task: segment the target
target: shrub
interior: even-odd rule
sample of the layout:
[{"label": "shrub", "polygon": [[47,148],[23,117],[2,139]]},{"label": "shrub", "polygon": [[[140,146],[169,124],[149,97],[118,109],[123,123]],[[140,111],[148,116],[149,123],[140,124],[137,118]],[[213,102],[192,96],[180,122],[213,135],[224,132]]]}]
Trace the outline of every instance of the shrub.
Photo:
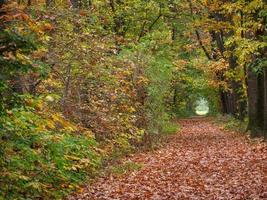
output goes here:
[{"label": "shrub", "polygon": [[96,151],[97,144],[91,133],[85,132],[78,132],[78,130],[58,115],[54,114],[48,117],[32,108],[15,108],[8,111],[9,115],[3,116],[0,122],[0,166],[1,170],[0,175],[0,197],[4,199],[58,199],[71,190],[75,189],[78,185],[84,181],[89,174],[93,175],[101,163],[100,155]]}]

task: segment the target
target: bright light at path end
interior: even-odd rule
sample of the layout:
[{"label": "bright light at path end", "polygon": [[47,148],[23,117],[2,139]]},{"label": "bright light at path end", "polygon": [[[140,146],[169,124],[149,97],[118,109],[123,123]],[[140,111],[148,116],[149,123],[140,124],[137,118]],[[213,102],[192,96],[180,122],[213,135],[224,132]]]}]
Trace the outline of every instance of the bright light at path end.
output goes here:
[{"label": "bright light at path end", "polygon": [[202,98],[200,98],[200,99],[196,101],[196,106],[195,111],[197,115],[202,115],[200,116],[207,115],[209,113],[209,109],[208,102],[206,99]]}]

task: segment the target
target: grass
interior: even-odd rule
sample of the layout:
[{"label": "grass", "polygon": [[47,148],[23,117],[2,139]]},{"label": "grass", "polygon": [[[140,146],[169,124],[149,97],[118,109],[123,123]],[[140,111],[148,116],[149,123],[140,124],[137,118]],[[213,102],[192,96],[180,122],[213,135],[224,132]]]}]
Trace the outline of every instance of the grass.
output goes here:
[{"label": "grass", "polygon": [[167,135],[171,135],[176,134],[179,130],[180,128],[178,124],[173,122],[168,122],[170,123],[165,123],[163,127],[162,128],[162,134]]}]

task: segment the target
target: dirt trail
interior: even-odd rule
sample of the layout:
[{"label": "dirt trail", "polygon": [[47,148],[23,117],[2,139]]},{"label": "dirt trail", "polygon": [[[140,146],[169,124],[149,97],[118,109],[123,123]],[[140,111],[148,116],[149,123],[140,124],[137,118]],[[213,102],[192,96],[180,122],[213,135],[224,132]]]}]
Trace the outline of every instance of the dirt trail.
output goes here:
[{"label": "dirt trail", "polygon": [[159,200],[168,199],[177,199],[181,200],[192,199],[198,200],[221,199],[252,199],[250,200],[263,199],[267,200],[267,144],[259,141],[252,141],[243,135],[231,132],[224,132],[216,125],[207,119],[195,119],[181,120],[182,131],[171,139],[171,141],[162,149],[152,152],[136,154],[127,159],[138,163],[142,163],[143,167],[139,170],[119,177],[111,177],[101,178],[92,186],[88,186],[82,193],[70,198],[72,200],[82,199],[87,200],[99,199],[100,200],[109,200],[114,199],[127,200],[134,199],[138,200],[147,199]]}]

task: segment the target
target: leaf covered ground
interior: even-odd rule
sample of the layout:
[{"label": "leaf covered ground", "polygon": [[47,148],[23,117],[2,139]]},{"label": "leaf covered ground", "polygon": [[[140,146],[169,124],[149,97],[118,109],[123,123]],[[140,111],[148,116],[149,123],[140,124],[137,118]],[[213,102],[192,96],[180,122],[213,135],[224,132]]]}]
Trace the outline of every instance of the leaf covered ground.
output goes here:
[{"label": "leaf covered ground", "polygon": [[136,154],[125,159],[125,162],[132,162],[140,164],[143,167],[137,171],[133,171],[123,175],[103,177],[98,180],[95,184],[88,186],[78,194],[69,198],[69,200],[96,199],[102,200],[115,199],[153,199],[157,200],[168,199],[237,199],[267,199],[267,144],[259,140],[251,140],[247,136],[233,132],[222,131],[223,129],[208,119],[190,119],[188,120],[181,120],[182,129],[180,133],[172,137],[164,147],[156,151]]}]

